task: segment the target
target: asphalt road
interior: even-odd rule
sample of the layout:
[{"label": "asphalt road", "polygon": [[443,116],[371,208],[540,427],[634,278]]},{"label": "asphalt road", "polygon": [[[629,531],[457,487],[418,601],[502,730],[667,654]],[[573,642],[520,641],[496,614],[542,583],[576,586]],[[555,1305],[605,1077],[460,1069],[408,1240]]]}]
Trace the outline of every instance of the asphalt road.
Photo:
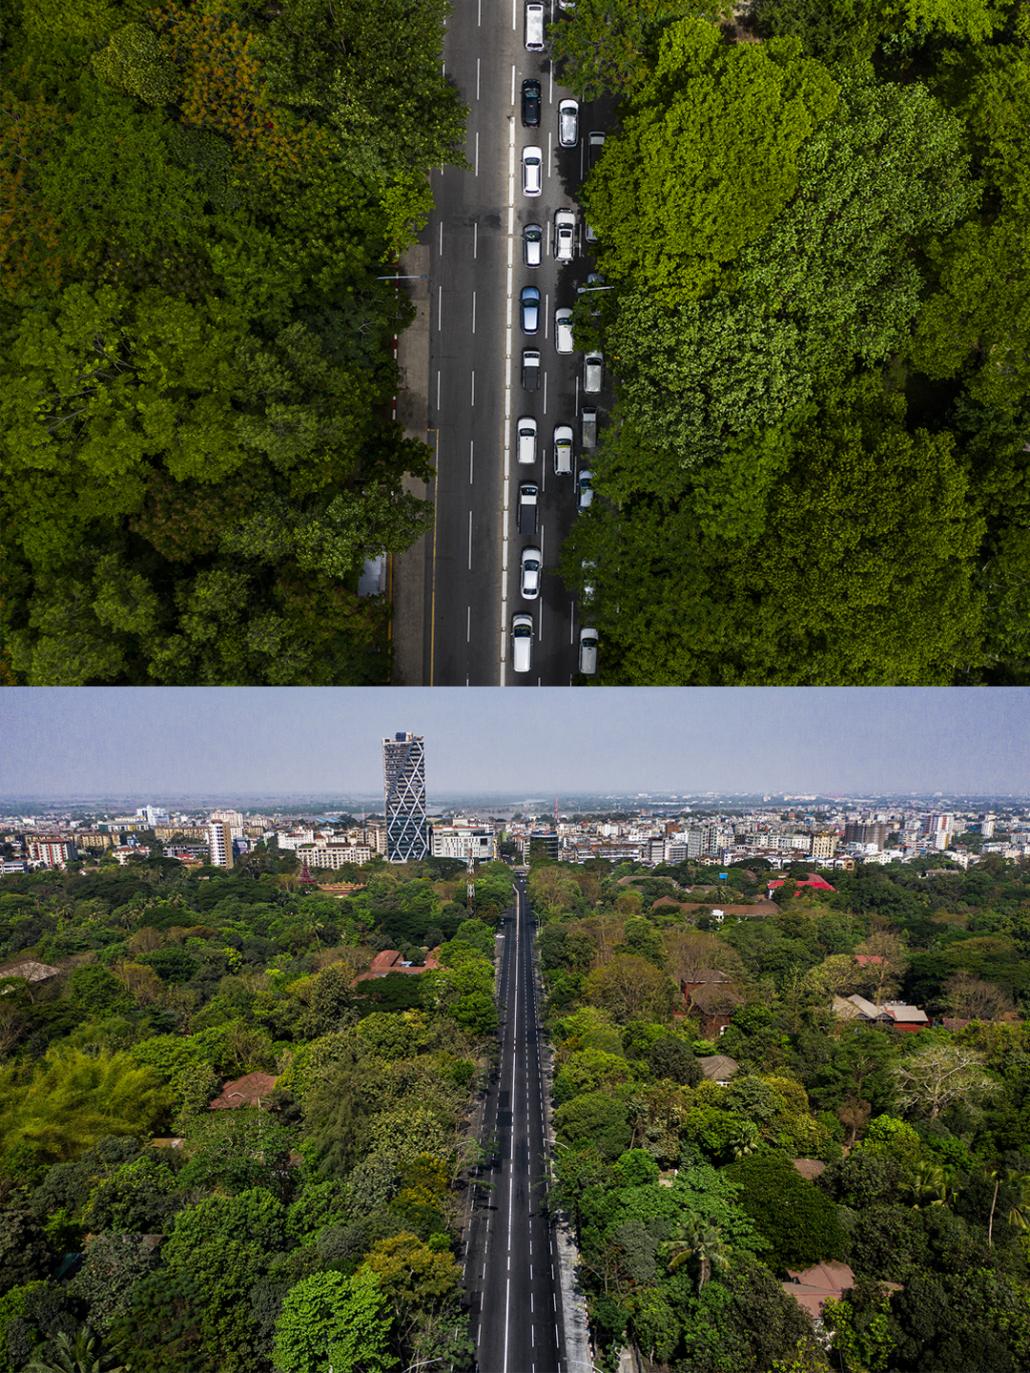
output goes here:
[{"label": "asphalt road", "polygon": [[493,1152],[474,1191],[465,1262],[465,1276],[479,1373],[560,1373],[563,1367],[560,1294],[552,1232],[545,1212],[546,1180],[543,1086],[539,1058],[536,990],[533,975],[533,937],[523,879],[516,879],[514,914],[506,921],[498,993],[502,1019],[500,1064],[484,1105],[484,1138]]},{"label": "asphalt road", "polygon": [[[437,446],[436,520],[429,554],[427,680],[432,685],[563,685],[576,681],[579,624],[575,602],[556,572],[560,547],[575,517],[582,353],[558,356],[554,350],[554,309],[571,304],[592,263],[582,254],[559,270],[551,252],[554,211],[577,206],[574,194],[583,174],[587,131],[605,126],[588,104],[581,106],[579,147],[558,149],[557,104],[568,92],[554,85],[547,55],[524,49],[524,0],[455,0],[445,39],[444,67],[469,107],[467,153],[470,169],[438,168],[432,174],[435,210],[422,240],[430,249],[430,343],[429,412]],[[543,555],[542,593],[535,602],[521,599],[519,580],[521,549],[532,541],[516,530],[517,484],[529,478],[542,488],[537,543]],[[536,631],[530,673],[511,673],[510,618],[521,611],[532,614]],[[577,437],[574,475],[556,477],[551,454],[554,425],[571,423]],[[518,294],[524,284],[537,284],[542,296],[541,329],[534,340],[520,334]],[[514,426],[527,413],[539,421],[539,454],[532,470],[516,462]],[[522,194],[521,150],[532,143],[544,149],[543,194],[531,199]],[[531,76],[541,80],[541,126],[523,129],[520,119],[521,81]],[[522,226],[533,221],[545,228],[545,254],[540,268],[525,268],[522,257]],[[521,387],[521,352],[526,345],[541,350],[541,389],[529,394]],[[555,18],[561,15],[555,0],[547,0]]]}]

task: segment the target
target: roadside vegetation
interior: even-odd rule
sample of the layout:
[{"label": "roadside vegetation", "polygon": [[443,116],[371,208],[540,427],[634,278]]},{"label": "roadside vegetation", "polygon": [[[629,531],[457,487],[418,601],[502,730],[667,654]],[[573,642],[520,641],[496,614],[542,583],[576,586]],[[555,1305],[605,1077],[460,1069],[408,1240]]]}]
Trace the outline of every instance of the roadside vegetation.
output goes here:
[{"label": "roadside vegetation", "polygon": [[321,0],[269,5],[250,0],[14,0],[0,20],[0,450],[4,476],[0,497],[0,682],[30,684],[346,684],[389,680],[384,598],[358,598],[357,585],[365,560],[406,547],[426,525],[428,509],[403,489],[404,474],[426,475],[429,452],[389,418],[398,380],[391,342],[409,318],[388,275],[429,214],[429,166],[460,158],[465,112],[438,65],[446,0]]},{"label": "roadside vegetation", "polygon": [[[778,914],[718,919],[690,904],[747,904],[766,894],[762,862],[730,868],[725,882],[698,863],[656,870],[604,864],[535,864],[530,879],[555,1059],[556,1188],[552,1194],[578,1236],[596,1349],[602,1368],[615,1368],[619,1349],[631,1344],[654,1373],[853,1373],[1019,1373],[1030,1350],[1030,871],[992,858],[974,870],[941,869],[924,876],[903,866],[831,874],[837,892],[805,892],[789,882],[777,891]],[[850,1267],[854,1284],[828,1299],[819,1330],[793,1294],[790,1275],[824,1262]],[[854,995],[878,1003],[902,999],[923,1007],[932,1024],[911,1033],[845,1016],[839,1003]]]},{"label": "roadside vegetation", "polygon": [[631,684],[881,684],[1022,683],[1030,678],[1030,501],[1026,479],[1030,408],[1030,289],[1025,244],[1030,225],[1030,168],[1024,131],[1030,116],[1030,32],[1024,5],[1003,1],[757,0],[752,8],[684,0],[581,0],[549,33],[562,77],[581,97],[617,96],[617,119],[583,191],[586,218],[598,234],[597,266],[614,289],[577,317],[578,338],[603,348],[618,395],[592,468],[599,498],[564,547],[565,579],[581,590],[588,562],[601,641],[601,681]]},{"label": "roadside vegetation", "polygon": [[[416,869],[369,865],[354,892],[330,895],[299,885],[294,859],[258,851],[234,870],[189,871],[159,856],[91,871],[46,872],[0,880],[0,1219],[0,1371],[130,1368],[136,1373],[308,1373],[380,1373],[433,1363],[468,1369],[471,1350],[456,1258],[462,1207],[461,1182],[479,1159],[469,1122],[495,1040],[493,932],[511,892],[508,870],[486,867],[477,875],[477,916],[466,912],[464,865],[435,862]],[[355,977],[385,947],[418,964],[434,948],[439,968],[356,982]],[[37,981],[26,961],[50,970]],[[223,1094],[227,1081],[247,1100]]]}]

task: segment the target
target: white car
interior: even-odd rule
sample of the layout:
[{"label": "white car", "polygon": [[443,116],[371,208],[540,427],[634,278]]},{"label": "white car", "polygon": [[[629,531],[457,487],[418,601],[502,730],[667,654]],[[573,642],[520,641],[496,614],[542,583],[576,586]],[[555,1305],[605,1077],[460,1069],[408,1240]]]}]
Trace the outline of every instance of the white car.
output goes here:
[{"label": "white car", "polygon": [[536,419],[529,416],[523,416],[518,419],[516,427],[517,441],[517,461],[521,464],[531,464],[535,462],[536,456],[536,445],[538,428]]},{"label": "white car", "polygon": [[555,310],[555,343],[556,351],[560,354],[568,354],[573,352],[572,309],[567,307],[563,307]]},{"label": "white car", "polygon": [[541,195],[542,185],[542,152],[540,146],[532,146],[523,147],[522,156],[522,169],[523,191],[526,196],[533,197]]},{"label": "white car", "polygon": [[602,388],[603,374],[603,355],[599,352],[593,352],[586,355],[584,359],[584,368],[583,389],[585,394],[599,394]]},{"label": "white car", "polygon": [[531,665],[533,637],[533,620],[529,614],[522,613],[514,615],[511,622],[512,662],[513,671],[517,673],[529,672]]},{"label": "white car", "polygon": [[553,439],[554,461],[554,470],[557,475],[571,475],[573,470],[573,431],[571,425],[559,425],[554,428]]},{"label": "white car", "polygon": [[554,217],[554,256],[558,262],[568,262],[573,260],[575,253],[576,227],[576,218],[574,212],[568,209],[557,210]]},{"label": "white car", "polygon": [[579,106],[576,100],[568,98],[560,101],[558,110],[559,130],[559,143],[561,147],[570,148],[577,146],[579,140],[578,119]]},{"label": "white car", "polygon": [[521,594],[523,599],[534,600],[539,597],[542,562],[541,549],[531,546],[523,549],[521,556]]},{"label": "white car", "polygon": [[579,672],[584,675],[595,675],[597,668],[597,655],[598,635],[596,629],[589,627],[585,627],[580,630],[579,643]]},{"label": "white car", "polygon": [[588,469],[582,469],[579,474],[578,485],[578,510],[584,511],[590,508],[593,499],[592,476],[592,471]]},{"label": "white car", "polygon": [[539,267],[541,263],[542,251],[542,229],[540,225],[535,223],[531,223],[524,226],[523,233],[523,252],[524,262],[527,267]]}]

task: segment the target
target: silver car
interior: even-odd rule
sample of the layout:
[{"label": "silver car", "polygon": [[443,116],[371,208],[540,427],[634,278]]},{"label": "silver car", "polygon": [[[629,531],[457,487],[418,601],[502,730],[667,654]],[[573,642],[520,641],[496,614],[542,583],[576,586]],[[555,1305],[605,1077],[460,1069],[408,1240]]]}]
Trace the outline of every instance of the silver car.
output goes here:
[{"label": "silver car", "polygon": [[579,643],[579,672],[584,675],[595,675],[597,670],[597,655],[598,637],[597,630],[591,627],[585,627],[580,630]]},{"label": "silver car", "polygon": [[543,238],[542,227],[536,223],[530,223],[523,228],[523,250],[524,264],[528,267],[540,267],[542,254],[542,242]]},{"label": "silver car", "polygon": [[576,100],[567,98],[560,101],[558,110],[559,130],[559,145],[564,148],[571,148],[577,146],[579,139],[578,118],[579,108]]},{"label": "silver car", "polygon": [[554,256],[558,262],[568,262],[573,260],[575,254],[576,238],[576,218],[574,212],[568,209],[561,209],[555,212],[554,221]]},{"label": "silver car", "polygon": [[520,587],[522,598],[528,600],[535,600],[539,597],[542,562],[541,549],[532,546],[523,548],[520,561],[521,569],[521,582]]},{"label": "silver car", "polygon": [[592,471],[588,469],[582,469],[579,474],[578,483],[578,511],[584,511],[590,508],[593,499],[592,476]]}]

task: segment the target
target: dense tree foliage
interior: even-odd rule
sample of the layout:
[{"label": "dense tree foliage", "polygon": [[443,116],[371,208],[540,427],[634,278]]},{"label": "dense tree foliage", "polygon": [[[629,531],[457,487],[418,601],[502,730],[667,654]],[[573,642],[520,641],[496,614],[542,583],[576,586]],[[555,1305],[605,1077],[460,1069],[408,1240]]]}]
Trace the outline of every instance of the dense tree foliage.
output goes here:
[{"label": "dense tree foliage", "polygon": [[172,0],[158,8],[124,0],[54,5],[16,4],[3,31],[0,127],[0,452],[3,458],[3,677],[28,684],[142,683],[330,683],[383,680],[387,672],[384,604],[356,596],[364,560],[406,546],[424,526],[427,511],[402,488],[405,472],[425,473],[428,453],[388,418],[397,380],[390,342],[407,319],[385,274],[429,212],[428,166],[459,155],[464,113],[438,62],[446,0],[257,5],[247,0]]},{"label": "dense tree foliage", "polygon": [[[683,1373],[829,1373],[903,1373],[916,1367],[967,1371],[976,1327],[985,1328],[984,1365],[1013,1372],[1024,1363],[1030,1329],[1030,1045],[1026,956],[1030,871],[992,858],[975,868],[920,872],[900,865],[833,874],[834,892],[805,892],[788,883],[778,893],[778,915],[713,922],[668,898],[752,899],[763,890],[763,875],[753,863],[729,870],[724,881],[695,861],[670,869],[540,866],[529,875],[555,1059],[556,1200],[579,1238],[594,1334],[606,1358],[630,1341],[651,1364]],[[788,1273],[827,1259],[849,1263],[857,1285],[824,1311],[830,1362],[789,1289]],[[913,1035],[835,1015],[834,998],[856,992],[878,1000],[905,994],[923,1004],[936,1023]],[[739,999],[719,1039],[702,1039],[702,1015],[679,990],[713,978],[729,980]],[[703,1073],[717,1053],[736,1061],[725,1080]],[[646,970],[635,998],[621,992],[629,972]],[[649,991],[653,981],[674,988],[672,1004]]]},{"label": "dense tree foliage", "polygon": [[589,564],[602,643],[601,680],[642,684],[1022,682],[1030,675],[1026,455],[1030,310],[1024,247],[1030,222],[1026,24],[1015,4],[764,0],[729,27],[715,4],[582,2],[555,28],[554,49],[574,90],[617,95],[620,117],[583,189],[587,218],[599,236],[596,264],[615,288],[578,322],[583,338],[602,347],[615,379],[616,401],[592,465],[597,499],[562,553],[567,581],[578,588]]},{"label": "dense tree foliage", "polygon": [[[492,996],[494,930],[511,884],[506,871],[485,866],[475,918],[465,909],[465,880],[427,868],[369,866],[364,885],[343,900],[299,885],[290,864],[255,854],[231,872],[208,868],[194,874],[160,857],[82,871],[32,873],[0,882],[0,959],[38,956],[60,971],[43,984],[0,979],[6,1030],[0,1089],[0,1370],[131,1367],[135,1373],[302,1373],[309,1369],[385,1373],[423,1361],[467,1369],[470,1348],[455,1253],[462,1206],[457,1190],[478,1158],[467,1128],[472,1096],[485,1078],[497,1019]],[[356,983],[377,949],[400,946],[415,965],[437,947],[439,968]],[[253,1106],[210,1110],[224,1082],[254,1072],[273,1076]],[[405,1000],[392,1005],[389,984],[403,984]]]}]

